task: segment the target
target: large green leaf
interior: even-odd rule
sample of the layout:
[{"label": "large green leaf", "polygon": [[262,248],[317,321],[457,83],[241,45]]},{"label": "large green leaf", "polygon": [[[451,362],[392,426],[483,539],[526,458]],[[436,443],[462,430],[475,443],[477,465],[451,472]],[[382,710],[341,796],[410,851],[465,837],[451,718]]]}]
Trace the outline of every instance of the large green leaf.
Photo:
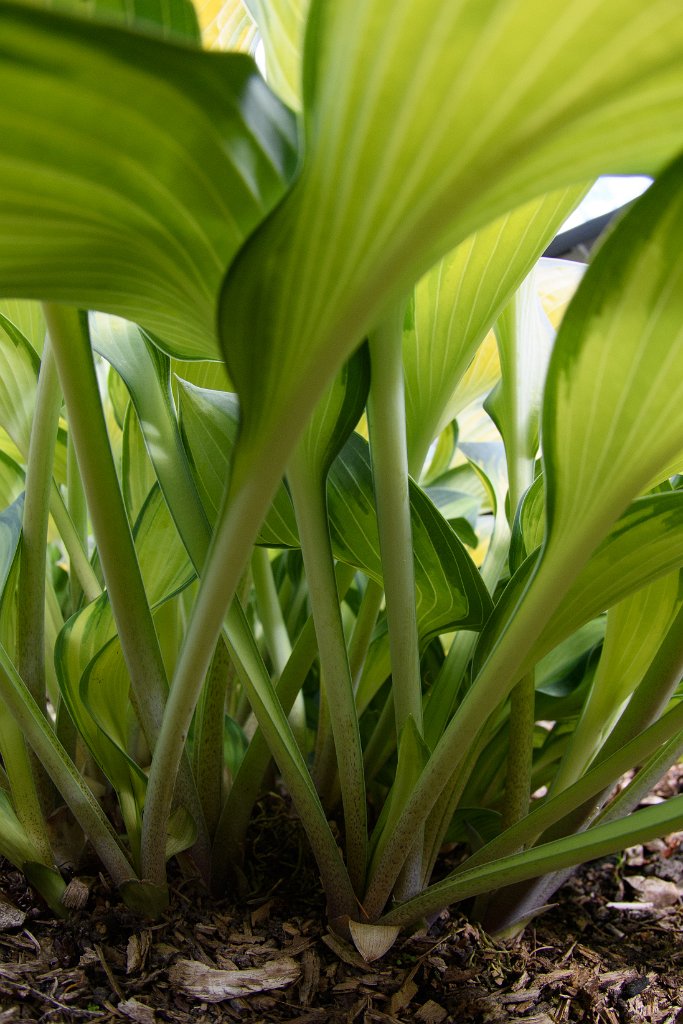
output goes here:
[{"label": "large green leaf", "polygon": [[238,487],[249,472],[254,449],[269,450],[274,464],[284,464],[294,439],[325,385],[365,334],[437,259],[482,226],[537,197],[603,173],[655,170],[673,156],[683,141],[683,130],[678,113],[683,84],[683,27],[677,0],[658,0],[644,8],[638,0],[585,0],[568,6],[560,0],[472,0],[444,5],[443,0],[381,0],[325,2],[312,3],[307,30],[304,75],[304,160],[300,177],[276,211],[248,242],[229,272],[221,303],[221,335],[226,358],[242,402],[244,422],[235,480]]},{"label": "large green leaf", "polygon": [[0,158],[0,277],[2,294],[54,300],[117,313],[151,328],[177,355],[216,357],[215,310],[220,280],[242,241],[281,196],[294,163],[293,119],[265,87],[251,59],[239,54],[207,54],[142,34],[6,2],[0,10],[0,33],[3,43],[0,72],[2,154]]},{"label": "large green leaf", "polygon": [[[479,574],[461,542],[435,506],[419,486],[410,481],[409,487],[414,553],[418,628],[422,640],[455,627],[479,630],[490,612],[490,599]],[[369,449],[361,437],[355,433],[332,465],[328,485],[328,508],[334,553],[337,558],[361,569],[381,584],[382,576]]]},{"label": "large green leaf", "polygon": [[[70,618],[59,634],[55,650],[55,660],[61,693],[81,736],[119,796],[126,826],[134,848],[139,841],[140,819],[145,789],[144,779],[140,769],[128,754],[129,738],[135,727],[130,700],[130,679],[125,666],[108,597],[105,593]],[[137,553],[150,605],[157,606],[188,583],[194,574],[157,484],[144,504],[134,531]]]},{"label": "large green leaf", "polygon": [[256,22],[264,45],[267,81],[273,90],[293,109],[298,110],[301,106],[302,73],[304,33],[310,0],[245,0]]},{"label": "large green leaf", "polygon": [[0,451],[0,507],[5,507],[11,504],[19,495],[24,489],[25,473],[20,465],[2,451]]},{"label": "large green leaf", "polygon": [[[646,495],[633,502],[589,560],[550,617],[526,657],[522,668],[525,673],[541,658],[584,624],[653,581],[683,565],[683,495],[679,490],[665,493]],[[498,640],[526,589],[539,557],[538,550],[522,563],[504,592],[482,634],[475,658],[475,669],[479,668]]]},{"label": "large green leaf", "polygon": [[542,197],[501,218],[472,236],[445,257],[416,284],[413,315],[407,318],[403,349],[405,373],[407,430],[411,467],[414,474],[418,472],[432,440],[445,425],[444,420],[454,392],[481,342],[514,291],[521,283],[580,197],[584,189],[578,186]]},{"label": "large green leaf", "polygon": [[678,245],[683,224],[683,160],[678,160],[647,193],[604,244],[576,294],[563,321],[550,363],[543,416],[543,436],[547,532],[545,560],[559,550],[571,550],[575,559],[582,550],[590,550],[628,504],[679,455],[683,433],[683,329],[682,324],[683,266]]},{"label": "large green leaf", "polygon": [[[387,899],[400,867],[400,852],[451,781],[463,758],[463,749],[538,658],[537,639],[596,548],[625,507],[678,452],[683,431],[682,263],[676,241],[683,227],[683,160],[678,161],[662,175],[609,236],[583,279],[559,330],[548,374],[543,421],[543,440],[547,479],[549,537],[538,560],[531,557],[520,569],[530,583],[507,603],[502,630],[497,606],[490,633],[482,639],[478,674],[432,754],[371,881],[365,904],[368,913],[376,913]],[[672,559],[670,543],[662,553],[658,546],[664,531],[660,526],[653,541],[654,553],[648,580],[677,567],[675,560],[664,567],[658,559]],[[651,549],[640,549],[639,563],[649,560]],[[585,601],[578,626],[585,621]],[[601,602],[593,616],[608,606]]]},{"label": "large green leaf", "polygon": [[48,9],[61,10],[95,18],[100,21],[106,21],[156,33],[163,37],[193,42],[198,42],[200,38],[199,24],[192,0],[109,0],[30,0],[31,4],[43,6]]},{"label": "large green leaf", "polygon": [[[184,441],[191,461],[196,485],[208,517],[212,524],[216,521],[229,474],[231,457],[239,430],[239,406],[236,394],[200,388],[179,380],[179,418]],[[289,494],[282,483],[277,492],[271,508],[259,533],[258,542],[267,546],[297,547],[299,543],[295,517]]]},{"label": "large green leaf", "polygon": [[553,784],[553,792],[563,789],[580,777],[613,729],[626,703],[642,680],[671,628],[682,602],[680,570],[656,579],[609,609],[606,619],[606,631],[602,651],[581,716],[569,739],[563,759]]},{"label": "large green leaf", "polygon": [[[422,639],[459,625],[465,628],[480,629],[489,614],[490,600],[477,570],[454,532],[422,489],[411,481],[410,494],[415,556],[418,622]],[[328,511],[333,551],[336,558],[361,569],[378,582],[383,582],[369,449],[366,442],[357,434],[353,434],[333,463],[328,476]],[[222,496],[238,426],[236,396],[183,385],[181,396],[181,425],[195,470],[198,487],[211,519],[215,517]],[[267,545],[299,546],[291,501],[285,489],[281,486],[258,539]]]},{"label": "large green leaf", "polygon": [[467,870],[455,872],[420,895],[391,911],[382,919],[382,923],[408,924],[453,902],[523,880],[536,877],[616,852],[628,846],[646,842],[656,837],[679,829],[683,820],[683,797],[675,797],[655,807],[647,807],[624,819],[593,827],[581,833],[549,843]]}]

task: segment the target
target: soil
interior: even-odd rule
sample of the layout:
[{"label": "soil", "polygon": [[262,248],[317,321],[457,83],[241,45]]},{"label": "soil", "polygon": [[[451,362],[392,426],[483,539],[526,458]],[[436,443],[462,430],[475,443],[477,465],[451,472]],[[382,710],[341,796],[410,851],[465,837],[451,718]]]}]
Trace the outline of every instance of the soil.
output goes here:
[{"label": "soil", "polygon": [[[75,880],[70,896],[81,907],[64,920],[56,920],[25,883],[21,874],[5,864],[0,874],[0,1022],[137,1022],[141,1024],[196,1024],[237,1021],[301,1024],[408,1024],[504,1024],[560,1024],[564,1022],[683,1024],[683,833],[583,867],[556,896],[556,906],[534,921],[514,942],[494,941],[456,912],[443,914],[429,931],[400,939],[383,959],[367,965],[356,951],[328,933],[318,881],[295,820],[280,800],[274,826],[272,799],[267,819],[257,823],[241,900],[210,900],[195,882],[180,880],[174,885],[170,910],[156,922],[142,921],[126,909],[102,877]],[[683,770],[668,775],[652,799],[683,789]]]}]

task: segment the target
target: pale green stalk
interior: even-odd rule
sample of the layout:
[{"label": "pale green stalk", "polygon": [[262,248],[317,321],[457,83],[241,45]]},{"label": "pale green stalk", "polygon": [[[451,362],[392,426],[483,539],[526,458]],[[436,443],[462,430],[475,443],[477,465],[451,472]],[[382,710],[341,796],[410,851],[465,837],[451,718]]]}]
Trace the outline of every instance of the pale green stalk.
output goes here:
[{"label": "pale green stalk", "polygon": [[[266,548],[256,546],[252,551],[251,566],[259,616],[263,629],[266,646],[271,658],[275,675],[280,676],[292,652],[292,646],[275,585],[269,553]],[[290,722],[300,748],[305,750],[306,730],[306,712],[302,694],[298,694],[290,712]]]},{"label": "pale green stalk", "polygon": [[147,599],[110,449],[90,345],[81,325],[77,311],[45,303],[44,310],[69,416],[69,420],[105,581],[147,742],[152,751],[160,728],[167,689],[167,683],[157,637]]},{"label": "pale green stalk", "polygon": [[[243,485],[226,498],[209,552],[197,598],[176,669],[163,724],[149,775],[141,848],[143,872],[150,879],[159,874],[163,852],[158,849],[158,838],[168,820],[172,795],[172,781],[176,775],[192,718],[223,622],[226,609],[234,594],[246,565],[260,525],[280,479],[277,459],[263,459],[263,472],[246,476]],[[355,911],[355,897],[337,847],[298,747],[289,745],[287,737],[293,739],[289,725],[279,705],[272,702],[270,680],[263,674],[262,663],[239,605],[233,604],[229,614],[230,650],[257,717],[280,768],[293,800],[306,824],[307,833],[319,866],[334,916]]]},{"label": "pale green stalk", "polygon": [[351,880],[357,893],[361,893],[364,884],[367,860],[367,825],[365,785],[359,727],[335,577],[334,561],[328,528],[324,482],[309,468],[305,453],[299,447],[290,461],[287,474],[297,521],[320,657],[321,670],[336,753],[344,815],[347,857]]},{"label": "pale green stalk", "polygon": [[217,643],[198,709],[195,740],[195,773],[197,788],[209,834],[213,838],[221,813],[223,789],[223,742],[225,726],[225,705],[228,679],[232,664],[222,637]]},{"label": "pale green stalk", "polygon": [[512,614],[503,633],[432,754],[405,806],[404,810],[375,867],[363,905],[371,919],[380,915],[403,864],[406,849],[417,829],[422,827],[440,796],[462,764],[473,739],[496,708],[508,695],[519,678],[519,671],[530,648],[578,572],[583,561],[578,552],[556,554],[551,549],[540,563],[535,576]]},{"label": "pale green stalk", "polygon": [[[423,731],[422,694],[410,501],[402,345],[405,304],[401,303],[370,335],[371,383],[367,407],[369,434],[389,637],[396,736],[398,740],[408,717],[412,718],[419,734]],[[411,839],[412,852],[404,867],[399,884],[401,896],[409,896],[420,889],[422,879],[422,841],[418,834]]]},{"label": "pale green stalk", "polygon": [[17,668],[37,705],[46,713],[45,660],[45,623],[47,534],[54,451],[62,396],[49,338],[45,342],[38,381],[26,470],[19,580],[17,595],[16,647],[15,654]]},{"label": "pale green stalk", "polygon": [[675,797],[662,806],[645,808],[637,812],[630,823],[622,823],[621,829],[614,826],[620,824],[612,822],[593,827],[585,833],[552,842],[448,877],[407,902],[396,907],[381,918],[379,923],[383,925],[403,926],[430,915],[450,904],[504,886],[510,886],[553,871],[560,871],[586,861],[603,857],[623,848],[625,842],[644,843],[665,831],[679,828],[683,819],[683,797]]},{"label": "pale green stalk", "polygon": [[59,532],[68,556],[70,565],[70,575],[75,575],[82,589],[85,601],[89,603],[95,600],[100,596],[102,589],[88,558],[85,540],[81,538],[64,503],[63,499],[56,484],[53,479],[51,490],[50,501],[50,513]]},{"label": "pale green stalk", "polygon": [[410,715],[422,733],[422,700],[415,592],[415,582],[407,454],[402,346],[404,303],[371,334],[369,341],[371,361],[371,384],[368,402],[368,421],[374,485],[391,655],[392,679],[397,737]]},{"label": "pale green stalk", "polygon": [[[45,628],[47,535],[54,452],[62,396],[49,338],[46,338],[40,370],[27,460],[17,601],[15,656],[17,669],[38,707],[46,715]],[[30,766],[26,777],[21,782],[21,793],[14,791],[14,802],[32,840],[44,855],[51,849],[46,825],[40,810],[47,814],[51,803],[51,784],[42,767],[33,754],[29,754]],[[19,783],[15,775],[15,786]]]},{"label": "pale green stalk", "polygon": [[253,549],[251,560],[252,575],[256,594],[259,618],[263,628],[265,643],[272,662],[275,675],[280,676],[292,652],[291,642],[284,620],[273,578],[269,553],[267,549],[258,546]]},{"label": "pale green stalk", "polygon": [[[146,595],[111,452],[89,340],[82,328],[78,311],[46,303],[44,310],[68,412],[70,425],[101,564],[142,728],[150,750],[154,752],[161,729],[167,690],[167,681],[158,639]],[[197,852],[201,855],[207,841],[201,810],[186,759],[177,793],[195,819],[199,834]],[[160,886],[165,881],[165,830],[158,842],[156,866],[161,868],[149,879]],[[173,777],[174,782],[182,754],[181,750]]]},{"label": "pale green stalk", "polygon": [[[82,482],[80,476],[72,437],[70,431],[67,438],[67,509],[76,534],[81,543],[84,552],[87,546],[87,506]],[[77,611],[83,592],[83,588],[71,559],[69,579],[72,611]]]},{"label": "pale green stalk", "polygon": [[354,690],[357,690],[358,686],[379,614],[384,598],[384,590],[374,579],[368,579],[351,635],[349,642],[349,663]]}]

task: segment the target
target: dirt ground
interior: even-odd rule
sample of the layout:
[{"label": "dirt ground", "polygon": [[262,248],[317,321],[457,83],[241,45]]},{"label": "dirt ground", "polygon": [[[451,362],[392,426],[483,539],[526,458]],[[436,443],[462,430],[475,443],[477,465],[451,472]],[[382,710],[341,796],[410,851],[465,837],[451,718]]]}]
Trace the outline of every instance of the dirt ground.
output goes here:
[{"label": "dirt ground", "polygon": [[[72,894],[83,906],[65,920],[56,920],[25,884],[21,875],[6,865],[0,876],[0,1022],[125,1022],[183,1024],[239,1021],[308,1024],[371,1024],[375,1022],[485,1024],[560,1024],[564,1022],[683,1024],[683,833],[584,867],[556,896],[556,905],[512,943],[495,942],[457,913],[443,914],[428,933],[402,938],[382,960],[369,964],[328,932],[317,878],[295,823],[282,803],[279,829],[256,825],[245,894],[239,903],[211,900],[192,881],[175,884],[170,910],[157,922],[144,922],[130,913],[101,877],[79,879]],[[670,777],[653,799],[683,787],[681,772]]]}]

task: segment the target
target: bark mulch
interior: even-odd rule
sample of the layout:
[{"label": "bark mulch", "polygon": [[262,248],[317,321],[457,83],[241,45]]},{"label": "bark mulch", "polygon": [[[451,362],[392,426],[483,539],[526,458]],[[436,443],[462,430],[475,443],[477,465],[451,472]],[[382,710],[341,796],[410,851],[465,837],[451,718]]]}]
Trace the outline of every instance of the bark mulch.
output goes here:
[{"label": "bark mulch", "polygon": [[102,877],[78,878],[71,895],[81,907],[64,920],[56,920],[12,867],[0,871],[0,1022],[137,1022],[141,1024],[195,1024],[237,1021],[301,1024],[408,1024],[504,1024],[560,1024],[568,1022],[683,1024],[683,835],[678,835],[584,867],[557,895],[554,908],[534,921],[515,942],[495,942],[458,913],[444,913],[429,932],[401,939],[382,960],[366,965],[357,952],[327,932],[318,882],[295,823],[281,806],[286,828],[257,827],[240,902],[211,900],[194,882],[181,880],[174,886],[170,910],[154,923],[131,915]]}]

